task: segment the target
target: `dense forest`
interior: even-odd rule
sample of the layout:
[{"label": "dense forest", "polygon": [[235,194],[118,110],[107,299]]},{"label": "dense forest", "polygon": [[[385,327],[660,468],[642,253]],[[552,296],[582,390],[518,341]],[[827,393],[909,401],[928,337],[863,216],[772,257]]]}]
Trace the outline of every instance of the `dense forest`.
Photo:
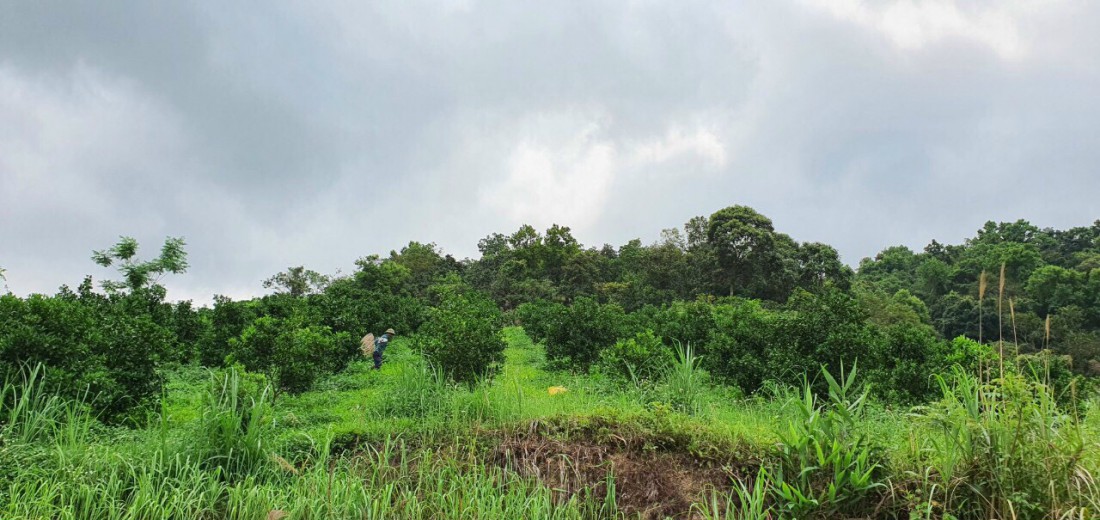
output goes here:
[{"label": "dense forest", "polygon": [[[1100,222],[1067,230],[1041,229],[1025,221],[989,223],[960,245],[929,244],[922,252],[891,246],[852,269],[826,244],[797,242],[752,208],[732,206],[661,232],[658,242],[584,247],[565,226],[491,234],[477,243],[481,258],[458,260],[433,244],[411,242],[399,251],[361,257],[350,275],[328,276],[298,265],[261,281],[271,294],[239,302],[219,295],[209,307],[171,300],[160,280],[189,268],[184,239],[168,238],[154,258],[129,237],[92,255],[92,262],[118,270],[117,278],[61,287],[55,295],[0,295],[0,509],[14,518],[61,517],[96,518],[100,507],[125,509],[128,518],[176,517],[267,518],[421,517],[510,518],[532,506],[521,497],[536,497],[546,518],[812,518],[885,516],[899,518],[1090,518],[1085,512],[1100,495],[1088,474],[1097,465],[1094,376],[1100,375]],[[360,352],[361,336],[395,328],[398,340],[381,371],[370,371]],[[645,473],[639,461],[657,454],[687,483],[657,492],[646,485],[671,476]],[[570,482],[548,480],[555,460],[539,453],[587,461]],[[142,505],[143,492],[156,501],[180,495],[176,486],[208,489],[211,495]],[[47,493],[41,470],[68,475]],[[334,479],[343,485],[344,502],[332,502]],[[97,488],[79,475],[100,475]]]},{"label": "dense forest", "polygon": [[[479,242],[480,259],[457,260],[432,244],[413,242],[387,256],[364,256],[351,276],[330,277],[295,266],[262,282],[273,294],[243,302],[217,296],[212,308],[170,301],[157,279],[188,268],[183,239],[168,239],[158,258],[140,260],[137,243],[128,238],[93,256],[97,264],[118,267],[119,279],[96,283],[88,276],[75,290],[63,285],[56,295],[0,296],[0,358],[9,372],[41,362],[63,393],[92,395],[107,417],[121,417],[160,394],[160,367],[172,364],[233,365],[268,374],[281,390],[300,393],[322,375],[339,371],[356,355],[359,336],[392,327],[427,344],[444,341],[432,351],[459,381],[490,374],[501,347],[492,341],[493,329],[505,322],[524,325],[535,340],[545,342],[550,360],[571,371],[589,370],[619,340],[656,336],[665,345],[691,344],[714,377],[751,395],[769,380],[791,383],[823,366],[834,369],[859,362],[874,383],[875,392],[889,401],[909,404],[926,398],[934,389],[929,377],[959,363],[975,368],[1002,354],[1040,363],[1064,383],[1076,375],[1100,375],[1100,222],[1067,230],[1041,229],[1027,222],[989,223],[960,245],[928,244],[921,253],[893,246],[849,269],[830,245],[800,242],[774,229],[770,219],[748,207],[733,206],[664,231],[654,245],[635,240],[620,246],[584,247],[565,226],[554,225],[542,233],[527,224],[510,234],[493,233]],[[485,318],[485,328],[464,332],[470,314]],[[435,336],[415,334],[428,322]],[[453,324],[431,317],[450,312]]]}]

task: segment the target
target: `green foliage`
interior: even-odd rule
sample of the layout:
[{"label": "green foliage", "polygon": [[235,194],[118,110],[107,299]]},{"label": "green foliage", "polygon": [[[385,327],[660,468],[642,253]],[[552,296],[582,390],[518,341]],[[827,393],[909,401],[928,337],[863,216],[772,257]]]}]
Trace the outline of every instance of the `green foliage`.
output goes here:
[{"label": "green foliage", "polygon": [[110,420],[121,420],[135,407],[150,402],[159,391],[161,379],[157,367],[168,356],[175,343],[172,332],[154,322],[149,314],[127,311],[126,301],[141,295],[116,295],[110,299],[88,296],[82,298],[64,291],[56,297],[33,295],[24,300],[11,295],[0,296],[0,358],[3,362],[2,369],[9,375],[15,374],[25,366],[44,365],[47,379],[64,395],[74,399],[87,395],[90,402]]},{"label": "green foliage", "polygon": [[857,372],[855,365],[846,376],[842,371],[839,381],[823,368],[822,373],[828,384],[828,401],[820,403],[808,383],[804,384],[801,397],[789,402],[796,415],[782,434],[778,463],[768,472],[773,481],[773,492],[781,510],[795,518],[831,518],[838,514],[851,515],[866,507],[862,499],[876,490],[885,487],[881,479],[881,451],[856,427],[862,416],[867,394],[855,384]]},{"label": "green foliage", "polygon": [[447,383],[447,378],[441,369],[431,367],[421,359],[412,362],[400,364],[396,369],[392,385],[384,389],[376,411],[380,418],[391,417],[407,417],[421,419],[440,416],[448,409],[451,396]]},{"label": "green foliage", "polygon": [[200,339],[198,350],[200,365],[211,367],[221,367],[225,362],[227,357],[230,353],[230,341],[240,336],[244,331],[257,317],[258,312],[257,305],[250,302],[236,302],[225,296],[215,295],[213,309],[206,315],[209,325],[209,331]]},{"label": "green foliage", "polygon": [[550,335],[552,328],[558,326],[567,310],[565,305],[545,300],[537,300],[532,302],[526,302],[520,305],[515,309],[515,313],[524,329],[532,340],[537,343],[543,341]]},{"label": "green foliage", "polygon": [[752,278],[765,275],[765,266],[768,258],[774,250],[776,238],[771,220],[746,206],[732,206],[716,212],[710,217],[707,232],[707,240],[717,253],[719,262],[731,296],[735,294],[739,288],[747,288]]},{"label": "green foliage", "polygon": [[118,243],[106,250],[94,251],[92,258],[99,265],[107,267],[117,264],[117,268],[124,281],[103,281],[102,286],[109,292],[117,292],[125,289],[134,291],[156,283],[161,275],[167,272],[178,274],[185,272],[189,266],[186,259],[187,255],[184,249],[185,243],[184,238],[168,237],[162,247],[160,256],[152,260],[143,261],[137,260],[138,244],[134,238],[122,236]]},{"label": "green foliage", "polygon": [[412,296],[411,275],[408,268],[392,260],[382,261],[373,256],[357,261],[359,269],[353,276],[333,280],[322,294],[311,296],[308,305],[316,311],[322,324],[337,332],[346,332],[354,337],[360,337],[368,331],[377,331],[392,328],[406,335],[416,331],[424,320],[427,304],[423,299]]},{"label": "green foliage", "polygon": [[614,344],[620,337],[626,337],[630,328],[626,315],[622,308],[615,304],[601,304],[592,298],[582,297],[574,301],[572,305],[560,312],[552,312],[551,316],[557,319],[545,326],[547,359],[574,370],[585,370],[598,360],[602,350]]},{"label": "green foliage", "polygon": [[706,371],[700,368],[700,358],[696,356],[694,350],[690,344],[677,344],[675,362],[667,367],[663,383],[666,399],[676,410],[686,414],[696,414],[701,410],[703,398],[707,389],[709,376]]},{"label": "green foliage", "polygon": [[784,372],[769,372],[768,368],[771,349],[780,347],[775,340],[785,314],[765,311],[758,302],[745,300],[714,307],[714,328],[712,336],[707,344],[707,366],[717,379],[727,384],[735,385],[746,392],[753,392],[760,388],[766,379],[779,379],[791,374]]},{"label": "green foliage", "polygon": [[989,368],[999,357],[991,345],[983,344],[963,336],[959,336],[950,342],[943,358],[946,367],[958,366],[968,374],[977,375],[981,373],[983,367]]},{"label": "green foliage", "polygon": [[203,396],[201,417],[198,422],[192,447],[207,470],[216,470],[229,481],[236,481],[254,473],[267,462],[268,450],[266,444],[272,432],[270,392],[265,380],[243,372],[236,367],[231,367],[223,372],[212,374],[207,391]]},{"label": "green foliage", "polygon": [[1018,356],[1015,364],[1018,368],[1019,373],[1030,380],[1041,383],[1054,394],[1058,403],[1064,405],[1070,405],[1075,401],[1077,395],[1089,395],[1093,385],[1092,380],[1073,372],[1072,358],[1067,355],[1057,355],[1047,349],[1033,354],[1026,354]]},{"label": "green foliage", "polygon": [[488,297],[461,284],[444,284],[436,286],[439,304],[428,311],[428,318],[414,339],[417,347],[429,362],[453,381],[470,384],[480,378],[491,377],[503,359],[504,343],[500,335],[501,312]]},{"label": "green foliage", "polygon": [[1095,493],[1090,477],[1084,477],[1081,456],[1086,441],[1078,417],[1059,408],[1054,392],[1042,383],[1009,373],[1006,378],[986,384],[964,370],[957,370],[949,376],[938,379],[943,396],[940,401],[921,409],[915,417],[926,426],[914,448],[914,456],[929,469],[920,480],[923,499],[957,518],[1055,518],[1078,509],[1068,505]]},{"label": "green foliage", "polygon": [[1035,309],[1040,315],[1044,316],[1064,307],[1086,304],[1087,295],[1085,290],[1088,277],[1083,273],[1052,265],[1048,265],[1033,271],[1027,281],[1026,288],[1027,293],[1034,301]]},{"label": "green foliage", "polygon": [[872,367],[866,370],[874,395],[889,403],[911,404],[922,402],[931,397],[936,388],[931,376],[949,369],[950,365],[944,358],[945,343],[940,340],[932,329],[924,324],[900,323],[883,328],[876,337],[869,355],[860,360]]},{"label": "green foliage", "polygon": [[263,288],[275,288],[277,292],[288,294],[293,297],[299,297],[322,291],[329,282],[330,278],[314,271],[306,269],[302,266],[290,267],[287,271],[276,274],[263,282]]},{"label": "green foliage", "polygon": [[651,331],[647,330],[627,339],[620,340],[601,352],[599,364],[605,373],[611,374],[618,379],[636,384],[659,379],[673,363],[673,352]]},{"label": "green foliage", "polygon": [[706,351],[706,347],[716,327],[715,314],[715,306],[713,302],[702,298],[692,301],[676,301],[659,309],[650,309],[651,314],[647,315],[644,310],[634,314],[643,326],[652,326],[654,331],[669,345],[675,342],[690,343],[698,351],[702,353]]},{"label": "green foliage", "polygon": [[769,496],[773,485],[770,481],[766,471],[758,471],[753,481],[751,487],[743,481],[735,481],[731,492],[721,498],[716,492],[710,498],[705,505],[693,504],[693,509],[700,515],[703,520],[752,520],[773,518],[774,505],[769,505]]},{"label": "green foliage", "polygon": [[293,319],[281,319],[265,316],[257,319],[243,331],[239,337],[230,339],[231,361],[241,363],[247,370],[265,373],[281,389],[296,393],[307,390],[320,377],[343,368],[354,355],[356,347],[355,342],[345,333],[334,333],[328,327],[314,325],[298,326]]}]

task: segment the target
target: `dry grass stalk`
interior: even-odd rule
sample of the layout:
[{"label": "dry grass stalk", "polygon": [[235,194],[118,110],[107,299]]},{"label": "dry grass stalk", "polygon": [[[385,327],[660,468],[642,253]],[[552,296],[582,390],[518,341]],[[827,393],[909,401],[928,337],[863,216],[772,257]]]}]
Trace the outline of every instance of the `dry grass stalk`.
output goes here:
[{"label": "dry grass stalk", "polygon": [[1049,342],[1051,334],[1051,316],[1049,313],[1046,318],[1044,327],[1045,331],[1044,348],[1045,349],[1049,348]]},{"label": "dry grass stalk", "polygon": [[1017,333],[1016,322],[1014,308],[1014,299],[1010,297],[1009,302],[1010,314],[1012,326],[1014,343],[1018,352],[1019,347]]},{"label": "dry grass stalk", "polygon": [[987,288],[987,274],[985,270],[983,270],[980,275],[979,280],[979,343],[982,343],[983,307],[984,296]]},{"label": "dry grass stalk", "polygon": [[276,454],[272,454],[271,459],[283,470],[294,475],[298,475],[299,473],[298,469],[292,464],[288,461],[282,457]]},{"label": "dry grass stalk", "polygon": [[1002,262],[999,279],[999,287],[997,311],[998,313],[998,337],[1000,378],[1004,379],[1004,361],[1002,311],[1005,285],[1005,276],[1006,264]]}]

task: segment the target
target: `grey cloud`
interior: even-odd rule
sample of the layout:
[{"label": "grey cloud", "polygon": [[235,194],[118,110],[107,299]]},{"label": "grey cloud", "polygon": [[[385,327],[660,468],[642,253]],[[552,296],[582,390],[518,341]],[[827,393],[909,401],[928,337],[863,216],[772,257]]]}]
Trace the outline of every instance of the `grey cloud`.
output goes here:
[{"label": "grey cloud", "polygon": [[[734,203],[753,205],[798,239],[834,243],[850,264],[896,242],[919,247],[932,238],[958,242],[987,220],[1029,218],[1039,225],[1065,227],[1090,223],[1100,212],[1091,194],[1099,191],[1097,135],[1100,39],[1089,25],[1097,7],[1056,1],[1037,14],[1022,16],[1018,4],[958,3],[962,24],[984,9],[1002,9],[1014,32],[979,25],[969,33],[927,18],[900,37],[873,17],[890,3],[824,4],[815,0],[779,2],[628,3],[410,2],[367,4],[334,0],[244,7],[208,2],[0,3],[0,109],[0,155],[0,245],[0,260],[15,292],[46,291],[99,271],[86,259],[91,249],[105,247],[119,234],[135,234],[152,253],[166,234],[187,236],[193,268],[168,284],[175,297],[204,299],[216,292],[240,296],[261,292],[260,280],[290,265],[349,270],[355,257],[396,249],[409,240],[434,241],[459,256],[475,255],[478,238],[525,222],[570,224],[586,244],[656,238],[659,230]],[[833,12],[838,5],[872,6],[867,12]],[[1017,35],[1022,52],[997,48]]]}]

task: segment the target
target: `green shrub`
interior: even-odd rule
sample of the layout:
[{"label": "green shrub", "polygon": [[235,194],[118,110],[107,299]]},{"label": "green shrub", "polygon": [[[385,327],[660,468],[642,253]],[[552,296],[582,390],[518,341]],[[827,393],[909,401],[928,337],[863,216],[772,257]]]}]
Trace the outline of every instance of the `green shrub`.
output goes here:
[{"label": "green shrub", "polygon": [[616,304],[600,304],[592,298],[582,297],[575,300],[572,306],[565,309],[546,329],[546,352],[548,360],[568,366],[572,369],[586,370],[591,365],[598,360],[602,350],[613,345],[619,338],[628,336],[629,322],[623,309]]},{"label": "green shrub", "polygon": [[796,417],[780,435],[779,461],[769,471],[773,484],[773,494],[781,510],[794,518],[823,518],[850,517],[867,504],[860,499],[885,485],[879,480],[881,452],[856,426],[862,418],[867,392],[855,386],[856,370],[854,366],[851,372],[837,380],[824,368],[822,373],[828,385],[828,401],[821,403],[808,383],[804,383],[801,398],[792,399],[788,404],[795,410]]},{"label": "green shrub", "polygon": [[432,366],[441,371],[454,382],[472,383],[480,378],[491,377],[503,360],[504,342],[500,334],[501,312],[494,302],[483,294],[460,284],[448,284],[435,287],[440,303],[428,311],[428,319],[414,338],[414,343]]},{"label": "green shrub", "polygon": [[637,384],[643,381],[653,381],[659,379],[673,362],[673,353],[652,331],[647,330],[628,339],[619,340],[614,344],[601,352],[599,363],[604,372],[615,378]]},{"label": "green shrub", "polygon": [[305,391],[320,377],[341,370],[353,358],[356,346],[347,333],[333,333],[328,327],[316,326],[296,327],[292,321],[265,316],[257,319],[242,332],[241,336],[230,340],[231,361],[240,363],[248,370],[267,374],[279,388],[294,393]]},{"label": "green shrub", "polygon": [[983,367],[987,369],[997,361],[998,357],[992,346],[975,341],[964,336],[958,336],[947,345],[944,360],[947,368],[958,366],[971,375],[977,375]]},{"label": "green shrub", "polygon": [[559,303],[542,300],[537,300],[533,302],[527,302],[520,305],[514,311],[524,329],[533,342],[538,343],[543,341],[549,336],[552,329],[560,325],[567,307]]},{"label": "green shrub", "polygon": [[768,371],[769,353],[780,346],[777,341],[781,315],[763,309],[757,301],[742,301],[734,304],[717,305],[714,309],[715,328],[709,343],[706,366],[719,381],[736,386],[747,393],[757,391],[767,379],[778,380],[787,374],[782,371]]},{"label": "green shrub", "polygon": [[911,404],[925,401],[932,396],[936,387],[932,376],[947,369],[941,356],[946,344],[937,338],[934,329],[923,324],[901,323],[882,328],[875,336],[870,357],[859,361],[867,361],[871,368],[867,371],[874,395],[889,402]]},{"label": "green shrub", "polygon": [[114,422],[141,415],[135,408],[150,402],[160,391],[161,378],[157,368],[175,344],[175,337],[171,330],[157,324],[150,315],[137,312],[127,306],[132,295],[118,295],[108,298],[89,292],[78,297],[64,288],[56,297],[33,295],[25,299],[9,295],[0,296],[0,371],[12,376],[27,367],[42,364],[51,390],[72,399],[87,399],[103,419]]},{"label": "green shrub", "polygon": [[655,333],[659,335],[666,343],[671,344],[676,341],[683,343],[689,343],[701,354],[706,353],[709,342],[715,328],[714,303],[703,299],[692,301],[676,301],[657,311],[653,317],[652,324]]}]

